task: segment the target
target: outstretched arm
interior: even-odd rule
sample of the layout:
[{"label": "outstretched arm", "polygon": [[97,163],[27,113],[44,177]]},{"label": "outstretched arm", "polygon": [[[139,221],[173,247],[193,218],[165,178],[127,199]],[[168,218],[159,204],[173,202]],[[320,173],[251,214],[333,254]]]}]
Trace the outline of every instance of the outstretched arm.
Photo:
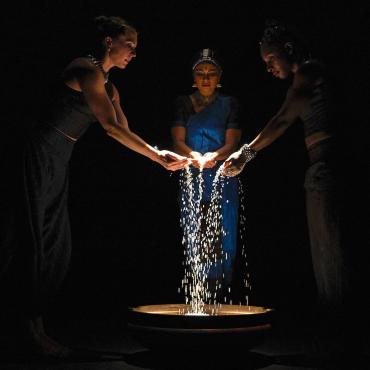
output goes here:
[{"label": "outstretched arm", "polygon": [[185,141],[186,133],[186,128],[181,126],[176,126],[171,128],[171,133],[174,149],[175,151],[181,155],[187,156],[188,157],[192,157],[192,154],[195,153],[192,148],[187,145]]},{"label": "outstretched arm", "polygon": [[186,139],[186,128],[181,126],[175,126],[171,128],[171,133],[174,149],[175,151],[181,155],[191,158],[191,164],[198,168],[202,167],[201,161],[202,163],[202,154],[194,150],[186,144],[185,137]]},{"label": "outstretched arm", "polygon": [[217,161],[222,160],[229,157],[231,153],[233,153],[237,148],[240,140],[241,134],[241,129],[227,129],[225,135],[225,144],[213,152],[205,153],[203,157],[204,157],[204,168],[211,168],[216,165]]},{"label": "outstretched arm", "polygon": [[169,151],[159,151],[148,144],[129,129],[128,123],[120,105],[119,95],[117,89],[113,86],[114,94],[113,103],[108,96],[105,88],[103,75],[97,70],[90,70],[78,79],[82,91],[90,108],[95,115],[102,126],[106,130],[107,134],[125,146],[159,163],[168,170],[176,170],[182,168],[188,163],[187,159]]},{"label": "outstretched arm", "polygon": [[276,115],[272,117],[263,129],[250,144],[246,144],[241,147],[240,150],[234,153],[225,161],[224,166],[223,174],[229,176],[235,176],[241,172],[247,162],[255,157],[256,153],[271,144],[283,134],[296,120],[299,116],[312,90],[312,82],[308,79],[298,73],[297,72],[292,86],[288,91],[286,98],[282,106]]},{"label": "outstretched arm", "polygon": [[300,90],[292,88],[288,90],[287,96],[282,106],[276,115],[272,117],[260,133],[256,137],[255,139],[250,142],[249,147],[257,152],[268,146],[281,136],[282,136],[287,129],[296,121],[300,113],[305,100]]},{"label": "outstretched arm", "polygon": [[227,129],[225,135],[225,143],[224,145],[213,152],[215,161],[216,160],[222,160],[226,158],[237,149],[241,136],[241,130],[239,129]]}]

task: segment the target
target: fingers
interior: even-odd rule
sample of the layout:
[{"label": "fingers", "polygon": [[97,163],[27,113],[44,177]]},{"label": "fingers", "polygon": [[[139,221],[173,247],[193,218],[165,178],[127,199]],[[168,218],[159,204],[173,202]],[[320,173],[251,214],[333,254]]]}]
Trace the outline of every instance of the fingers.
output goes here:
[{"label": "fingers", "polygon": [[176,171],[182,169],[189,164],[189,161],[186,159],[182,159],[184,160],[178,160],[169,162],[165,161],[161,161],[160,164],[165,168],[168,170],[172,171]]},{"label": "fingers", "polygon": [[218,161],[212,161],[214,160],[205,162],[203,167],[206,168],[212,168],[216,166],[217,162]]},{"label": "fingers", "polygon": [[166,159],[171,161],[182,160],[184,157],[177,155],[173,153],[167,153],[162,157],[166,158]]},{"label": "fingers", "polygon": [[223,165],[224,169],[226,169],[230,167],[233,163],[233,160],[231,159],[229,159],[225,161]]},{"label": "fingers", "polygon": [[233,177],[238,175],[241,171],[242,170],[235,168],[237,167],[228,167],[230,168],[225,168],[222,172],[223,175],[229,177]]},{"label": "fingers", "polygon": [[172,171],[176,171],[180,170],[184,168],[184,167],[185,166],[176,164],[174,165],[168,166],[164,166],[167,170]]},{"label": "fingers", "polygon": [[232,164],[232,161],[228,161],[228,164],[226,161],[223,166],[222,175],[230,177],[233,177],[241,173],[243,167],[240,168]]},{"label": "fingers", "polygon": [[212,168],[216,166],[217,162],[216,160],[201,161],[197,159],[184,157],[171,152],[167,152],[160,155],[160,164],[167,169],[175,171],[183,168],[187,165],[191,164],[193,166],[198,169],[203,168]]},{"label": "fingers", "polygon": [[166,169],[170,171],[175,171],[183,169],[186,166],[182,164],[173,164],[165,166]]},{"label": "fingers", "polygon": [[168,161],[174,161],[183,160],[187,160],[188,158],[173,152],[165,150],[163,150],[158,153],[161,158],[165,158],[167,162]]},{"label": "fingers", "polygon": [[232,171],[230,169],[233,163],[233,161],[232,159],[228,159],[230,160],[226,160],[222,165],[222,167],[221,174],[224,176],[231,176]]}]

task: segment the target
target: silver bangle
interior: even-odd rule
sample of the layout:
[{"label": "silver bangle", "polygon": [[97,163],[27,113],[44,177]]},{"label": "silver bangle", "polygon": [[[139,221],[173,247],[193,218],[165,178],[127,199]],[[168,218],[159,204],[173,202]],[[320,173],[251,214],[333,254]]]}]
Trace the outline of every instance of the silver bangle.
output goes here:
[{"label": "silver bangle", "polygon": [[[236,176],[240,174],[244,168],[246,164],[247,163],[251,160],[256,157],[257,153],[256,151],[251,148],[248,144],[245,144],[237,151],[241,153],[239,157],[236,161],[238,162],[240,159],[243,161],[240,163],[236,164],[234,158],[232,161],[232,165],[228,168],[225,169],[223,174],[227,176]],[[245,157],[241,159],[241,156]]]},{"label": "silver bangle", "polygon": [[241,153],[245,156],[246,159],[245,163],[247,163],[248,162],[256,157],[257,153],[254,149],[250,148],[251,147],[247,144],[245,144],[240,148]]}]

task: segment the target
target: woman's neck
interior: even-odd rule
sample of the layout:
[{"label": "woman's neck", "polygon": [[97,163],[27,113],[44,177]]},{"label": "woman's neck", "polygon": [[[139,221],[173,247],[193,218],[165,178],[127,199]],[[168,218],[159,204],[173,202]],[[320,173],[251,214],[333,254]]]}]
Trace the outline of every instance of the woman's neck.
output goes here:
[{"label": "woman's neck", "polygon": [[206,106],[213,102],[215,99],[217,95],[217,94],[215,91],[213,94],[209,95],[203,95],[198,91],[191,95],[193,95],[195,101],[197,106],[202,107]]}]

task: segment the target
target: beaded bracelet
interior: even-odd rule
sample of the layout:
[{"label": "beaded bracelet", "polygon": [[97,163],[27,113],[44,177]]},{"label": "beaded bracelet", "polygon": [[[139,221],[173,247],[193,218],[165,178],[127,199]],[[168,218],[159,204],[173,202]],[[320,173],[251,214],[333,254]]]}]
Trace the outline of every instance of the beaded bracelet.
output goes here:
[{"label": "beaded bracelet", "polygon": [[241,148],[240,150],[242,154],[246,157],[246,161],[244,162],[246,163],[255,158],[257,154],[257,153],[254,149],[250,148],[251,147],[247,144],[244,144]]},{"label": "beaded bracelet", "polygon": [[230,168],[226,168],[224,171],[224,175],[229,176],[235,176],[240,174],[244,168],[246,164],[247,163],[251,160],[256,157],[257,153],[256,151],[251,148],[248,144],[244,144],[239,150],[241,153],[245,158],[245,159],[240,167],[231,166]]}]

